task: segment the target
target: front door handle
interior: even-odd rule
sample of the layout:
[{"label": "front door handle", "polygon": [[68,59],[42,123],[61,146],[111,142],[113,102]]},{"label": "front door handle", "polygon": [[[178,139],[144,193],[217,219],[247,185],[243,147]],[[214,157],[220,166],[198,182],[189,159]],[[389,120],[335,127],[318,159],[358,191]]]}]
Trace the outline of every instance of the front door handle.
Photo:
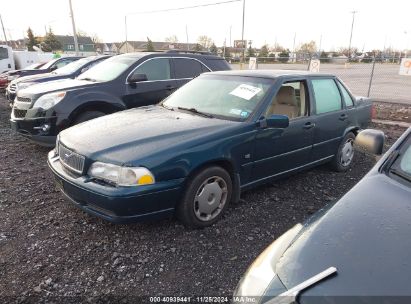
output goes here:
[{"label": "front door handle", "polygon": [[348,115],[346,114],[341,114],[341,117],[340,115],[339,120],[343,121],[347,119],[348,117]]},{"label": "front door handle", "polygon": [[170,85],[169,85],[165,88],[168,90],[172,90],[176,89],[174,86]]},{"label": "front door handle", "polygon": [[314,127],[315,127],[315,123],[309,122],[308,122],[304,124],[303,128],[306,129],[310,129]]}]

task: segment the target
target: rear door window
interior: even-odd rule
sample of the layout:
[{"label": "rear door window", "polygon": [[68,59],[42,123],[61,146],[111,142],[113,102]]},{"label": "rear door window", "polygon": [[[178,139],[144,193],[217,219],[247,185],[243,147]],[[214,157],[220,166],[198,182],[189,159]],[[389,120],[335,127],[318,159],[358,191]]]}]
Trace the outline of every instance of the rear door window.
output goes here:
[{"label": "rear door window", "polygon": [[176,79],[192,78],[196,77],[202,73],[204,72],[203,65],[203,64],[196,60],[191,59],[179,58],[174,58],[175,78]]},{"label": "rear door window", "polygon": [[313,88],[315,97],[316,109],[316,114],[321,114],[341,110],[342,108],[342,101],[340,93],[338,87],[333,79],[315,79],[311,80]]},{"label": "rear door window", "polygon": [[161,80],[166,80],[171,78],[170,69],[170,62],[168,58],[155,58],[146,61],[137,68],[133,73],[134,74],[144,74],[146,75],[148,80],[150,81]]}]

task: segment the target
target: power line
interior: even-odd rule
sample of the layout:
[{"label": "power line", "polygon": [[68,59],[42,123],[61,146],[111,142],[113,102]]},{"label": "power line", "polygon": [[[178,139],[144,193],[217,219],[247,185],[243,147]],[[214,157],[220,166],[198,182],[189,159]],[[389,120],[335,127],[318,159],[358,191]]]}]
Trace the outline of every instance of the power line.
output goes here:
[{"label": "power line", "polygon": [[130,13],[126,15],[141,14],[146,14],[163,12],[176,11],[181,10],[192,9],[196,8],[212,6],[230,3],[243,1],[241,0],[231,0],[227,1],[224,1],[212,3],[202,4],[193,6],[189,6],[176,8],[172,8],[159,10],[145,11]]}]

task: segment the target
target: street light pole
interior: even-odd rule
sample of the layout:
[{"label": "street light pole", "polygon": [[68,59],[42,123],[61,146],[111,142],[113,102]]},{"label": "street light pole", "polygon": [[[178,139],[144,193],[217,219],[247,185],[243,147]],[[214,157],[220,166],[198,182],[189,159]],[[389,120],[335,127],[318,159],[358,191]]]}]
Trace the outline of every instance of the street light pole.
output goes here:
[{"label": "street light pole", "polygon": [[243,0],[243,6],[242,23],[242,36],[241,40],[243,45],[243,51],[242,60],[240,68],[242,69],[245,61],[245,52],[246,44],[244,42],[244,31],[245,15],[245,0]]},{"label": "street light pole", "polygon": [[355,15],[357,12],[358,11],[353,11],[351,12],[353,16],[352,17],[352,21],[350,37],[349,44],[348,53],[348,57],[350,60],[351,56],[351,49],[352,37],[354,25]]},{"label": "street light pole", "polygon": [[72,24],[73,30],[73,34],[75,47],[75,51],[77,56],[79,55],[79,48],[78,44],[77,35],[75,24],[71,0],[69,0],[70,13]]},{"label": "street light pole", "polygon": [[3,21],[1,17],[1,16],[0,14],[0,19],[2,27],[4,38],[6,45],[8,45],[8,43],[5,30],[3,23]]},{"label": "street light pole", "polygon": [[126,53],[128,53],[128,41],[127,26],[127,15],[125,15],[125,41],[126,49]]}]

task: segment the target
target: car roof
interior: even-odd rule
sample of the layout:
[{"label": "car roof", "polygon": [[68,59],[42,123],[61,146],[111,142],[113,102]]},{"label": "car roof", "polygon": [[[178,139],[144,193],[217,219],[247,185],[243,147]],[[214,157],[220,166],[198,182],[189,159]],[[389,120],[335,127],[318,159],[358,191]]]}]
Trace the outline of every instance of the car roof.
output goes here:
[{"label": "car roof", "polygon": [[141,58],[147,56],[154,57],[158,56],[159,57],[184,57],[197,58],[218,59],[224,60],[224,58],[218,56],[210,53],[204,52],[179,51],[175,51],[171,50],[170,51],[160,52],[137,52],[121,54],[120,56],[125,56],[137,58]]},{"label": "car roof", "polygon": [[210,74],[235,76],[257,77],[262,78],[269,78],[273,79],[281,77],[292,76],[317,76],[321,77],[323,76],[332,77],[336,76],[332,74],[312,72],[301,70],[230,70],[226,71],[210,72],[206,74]]}]

